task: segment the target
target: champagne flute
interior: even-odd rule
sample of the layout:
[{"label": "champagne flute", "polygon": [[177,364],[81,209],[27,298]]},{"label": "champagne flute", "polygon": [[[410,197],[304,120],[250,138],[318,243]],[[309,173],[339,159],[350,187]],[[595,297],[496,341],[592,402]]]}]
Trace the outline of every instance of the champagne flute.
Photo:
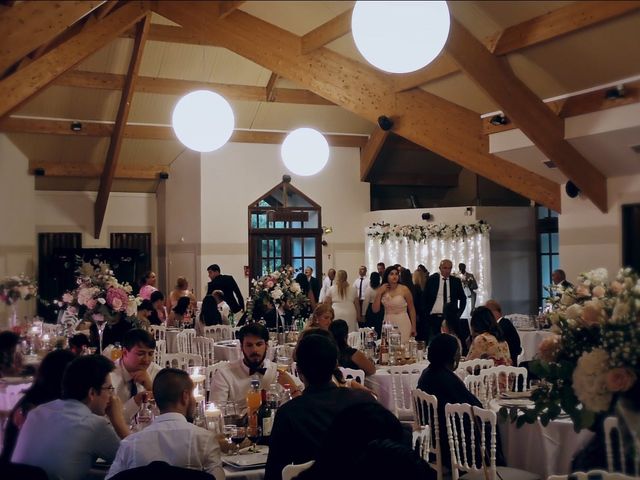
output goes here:
[{"label": "champagne flute", "polygon": [[232,434],[231,439],[233,443],[237,445],[237,448],[234,454],[235,455],[239,455],[240,451],[240,444],[243,442],[247,435],[246,436],[246,431],[245,427],[236,427]]}]

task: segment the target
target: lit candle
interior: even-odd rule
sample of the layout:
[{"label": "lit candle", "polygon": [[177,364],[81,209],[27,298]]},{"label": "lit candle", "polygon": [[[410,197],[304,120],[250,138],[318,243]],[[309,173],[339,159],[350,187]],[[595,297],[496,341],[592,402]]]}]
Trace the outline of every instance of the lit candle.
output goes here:
[{"label": "lit candle", "polygon": [[208,404],[206,409],[204,413],[205,417],[214,418],[216,418],[221,416],[221,410],[217,408],[215,404],[211,403],[209,404]]},{"label": "lit candle", "polygon": [[204,382],[206,377],[202,374],[191,374],[190,377],[194,384],[198,384]]},{"label": "lit candle", "polygon": [[47,334],[46,333],[43,337],[43,341],[46,342],[48,342],[50,339],[49,335]]}]

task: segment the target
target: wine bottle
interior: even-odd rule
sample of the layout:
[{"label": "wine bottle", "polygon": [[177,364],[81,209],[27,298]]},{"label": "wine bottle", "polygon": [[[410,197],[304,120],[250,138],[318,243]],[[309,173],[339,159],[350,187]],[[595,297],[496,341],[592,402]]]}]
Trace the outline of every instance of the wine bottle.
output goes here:
[{"label": "wine bottle", "polygon": [[381,341],[380,350],[380,364],[383,365],[388,365],[389,363],[389,347],[387,343],[386,338],[387,337],[383,336]]}]

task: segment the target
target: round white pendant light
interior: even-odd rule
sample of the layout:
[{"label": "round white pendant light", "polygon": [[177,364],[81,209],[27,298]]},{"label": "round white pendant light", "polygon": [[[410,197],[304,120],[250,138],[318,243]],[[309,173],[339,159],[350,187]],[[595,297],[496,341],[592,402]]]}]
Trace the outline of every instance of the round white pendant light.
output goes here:
[{"label": "round white pendant light", "polygon": [[313,175],[322,170],[328,161],[329,153],[329,147],[327,142],[323,135],[314,129],[308,128],[299,128],[288,134],[281,147],[281,153],[284,164],[292,173],[303,176]]},{"label": "round white pendant light", "polygon": [[357,48],[367,61],[377,68],[390,73],[408,73],[424,67],[437,57],[447,40],[450,24],[449,10],[445,1],[357,1],[352,14],[352,33]]},{"label": "round white pendant light", "polygon": [[172,126],[177,137],[184,145],[193,150],[201,152],[211,152],[223,146],[230,138],[234,128],[234,115],[230,105],[221,95],[210,91],[199,90],[190,93],[181,98],[175,106],[172,117]]}]

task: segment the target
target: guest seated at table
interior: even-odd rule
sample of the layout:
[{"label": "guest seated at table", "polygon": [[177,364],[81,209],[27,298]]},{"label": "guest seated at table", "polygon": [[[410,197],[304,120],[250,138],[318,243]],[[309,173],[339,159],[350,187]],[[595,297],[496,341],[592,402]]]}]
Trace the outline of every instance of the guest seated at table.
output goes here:
[{"label": "guest seated at table", "polygon": [[265,471],[265,480],[280,479],[283,467],[291,463],[299,464],[316,459],[319,451],[325,441],[327,432],[334,419],[344,410],[352,406],[370,404],[376,402],[371,395],[365,392],[347,388],[339,388],[331,381],[338,358],[338,348],[331,337],[315,334],[307,334],[299,341],[296,351],[296,358],[298,371],[305,385],[303,394],[280,407],[274,421],[270,442],[270,448]]},{"label": "guest seated at table", "polygon": [[122,344],[123,348],[122,357],[115,364],[115,371],[111,374],[116,395],[122,403],[125,419],[131,421],[141,405],[147,398],[152,389],[153,380],[162,368],[153,362],[156,344],[154,338],[149,332],[139,329],[132,329],[124,336]]},{"label": "guest seated at table", "polygon": [[22,355],[17,347],[20,339],[18,335],[10,331],[0,332],[0,378],[19,375],[22,370]]},{"label": "guest seated at table", "polygon": [[[113,345],[116,343],[121,343],[125,335],[133,326],[129,320],[124,317],[124,313],[118,313],[108,320],[103,330],[102,343],[103,349],[109,345]],[[100,345],[100,341],[99,332],[96,324],[92,321],[89,328],[90,340],[90,346],[99,349]]]},{"label": "guest seated at table", "polygon": [[154,309],[149,317],[149,321],[151,325],[162,325],[166,321],[167,317],[165,303],[165,298],[163,293],[157,290],[150,294],[150,300],[154,308]]},{"label": "guest seated at table", "polygon": [[373,303],[376,297],[377,291],[381,284],[381,275],[377,272],[371,272],[369,280],[369,284],[365,292],[365,297],[363,301],[362,312],[365,319],[365,327],[374,328],[378,337],[380,337],[384,315],[384,305],[381,305],[379,312],[373,312]]},{"label": "guest seated at table", "polygon": [[322,303],[318,304],[304,329],[313,328],[320,328],[328,331],[329,327],[334,319],[335,315],[334,311],[330,303]]},{"label": "guest seated at table", "polygon": [[421,458],[412,450],[405,445],[389,440],[374,440],[367,445],[363,453],[355,462],[354,468],[358,473],[358,478],[365,478],[369,480],[387,480],[393,478],[408,480],[433,480],[437,479],[437,473]]},{"label": "guest seated at table", "polygon": [[295,281],[299,284],[303,294],[307,297],[308,303],[306,311],[301,312],[304,317],[308,317],[308,316],[315,308],[317,304],[317,300],[312,289],[308,279],[306,275],[301,272],[296,276]]},{"label": "guest seated at table", "polygon": [[151,324],[149,319],[151,314],[155,310],[150,300],[143,300],[137,308],[137,313],[135,319],[133,323],[133,327],[141,329],[148,331]]},{"label": "guest seated at table", "polygon": [[177,304],[180,298],[186,297],[189,298],[189,305],[194,312],[197,305],[197,301],[193,293],[189,289],[189,283],[185,277],[177,277],[175,288],[171,291],[167,300],[167,308],[171,311]]},{"label": "guest seated at table", "polygon": [[150,300],[150,297],[153,292],[157,291],[156,284],[157,278],[155,273],[151,271],[147,271],[143,276],[140,281],[140,289],[138,293],[138,296],[146,300]]},{"label": "guest seated at table", "polygon": [[206,326],[210,326],[223,324],[223,320],[217,305],[216,299],[211,295],[206,295],[203,299],[200,311],[200,315],[198,321],[203,329],[205,325]]},{"label": "guest seated at table", "polygon": [[81,333],[77,333],[68,340],[69,351],[76,356],[84,355],[90,345],[89,339],[85,334]]},{"label": "guest seated at table", "polygon": [[188,316],[190,305],[191,300],[187,297],[182,297],[178,299],[177,303],[170,313],[167,322],[167,327],[173,327],[190,326],[191,320]]},{"label": "guest seated at table", "polygon": [[246,396],[250,388],[251,379],[260,379],[261,389],[268,389],[270,385],[277,382],[283,385],[287,383],[291,386],[293,395],[297,393],[296,383],[292,377],[285,373],[278,374],[277,365],[265,357],[268,349],[269,333],[267,328],[258,323],[251,323],[242,327],[236,336],[240,341],[243,358],[231,362],[219,368],[214,375],[211,390],[211,399],[215,404],[220,405],[230,402],[235,402],[240,415],[245,416],[247,409]]},{"label": "guest seated at table", "polygon": [[[18,434],[26,419],[29,412],[37,406],[61,398],[61,387],[62,379],[65,368],[77,356],[69,350],[56,350],[47,354],[39,365],[33,384],[10,412],[4,431],[4,445],[0,461],[10,461],[13,452]],[[81,334],[86,339],[85,335]]]},{"label": "guest seated at table", "polygon": [[511,365],[511,356],[508,345],[504,338],[503,333],[498,327],[498,325],[491,311],[486,307],[481,306],[475,309],[471,319],[471,327],[473,339],[466,360],[479,359],[492,359],[495,365]]},{"label": "guest seated at table", "polygon": [[225,300],[224,292],[221,290],[214,290],[211,294],[215,300],[218,311],[221,317],[221,323],[229,326],[229,321],[230,307]]},{"label": "guest seated at table", "polygon": [[514,367],[518,365],[518,355],[522,352],[521,341],[517,330],[509,319],[503,316],[500,304],[495,300],[492,299],[487,301],[485,305],[491,312],[496,320],[498,327],[501,331],[506,342],[508,344],[511,358],[511,363]]},{"label": "guest seated at table", "polygon": [[450,469],[451,459],[446,426],[445,405],[449,403],[467,403],[473,406],[483,407],[480,402],[466,387],[461,379],[454,373],[457,368],[460,357],[460,348],[458,339],[454,336],[447,334],[438,334],[430,342],[427,355],[430,364],[422,373],[417,384],[417,388],[436,397],[438,401],[438,415],[440,446],[442,457],[442,466]]},{"label": "guest seated at table", "polygon": [[11,462],[41,467],[50,477],[68,480],[80,480],[87,475],[93,463],[100,457],[110,463],[115,457],[120,441],[129,434],[129,428],[122,415],[122,403],[114,395],[109,373],[113,370],[114,366],[110,360],[101,355],[79,356],[69,364],[65,371],[62,382],[62,399],[49,402],[37,407],[30,412],[20,432]]},{"label": "guest seated at table", "polygon": [[462,322],[467,322],[467,320],[458,317],[458,309],[455,303],[451,302],[445,305],[443,315],[444,319],[441,328],[441,333],[446,333],[452,335],[457,338],[460,343],[461,351],[463,356],[466,356],[468,352],[470,340],[464,329],[462,327]]},{"label": "guest seated at table", "polygon": [[[398,448],[407,452],[403,459],[403,464],[420,465],[418,477],[414,475],[407,476],[398,472],[403,467],[397,463],[393,464],[394,473],[384,479],[399,478],[404,480],[408,478],[417,478],[424,480],[436,477],[435,472],[431,472],[429,466],[409,448],[410,438],[405,443],[403,429],[401,423],[392,413],[379,404],[373,403],[362,405],[356,405],[346,409],[336,416],[327,433],[314,464],[296,478],[300,480],[353,480],[359,478],[372,478],[368,475],[363,475],[362,468],[367,466],[360,460],[365,456],[371,442],[386,440],[393,443]],[[376,468],[381,468],[382,461],[375,460]]]},{"label": "guest seated at table", "polygon": [[358,369],[363,370],[366,375],[371,375],[375,374],[376,370],[374,363],[361,351],[351,347],[347,344],[348,332],[348,326],[344,320],[339,319],[332,322],[329,328],[336,342],[339,351],[338,358],[338,365],[345,368]]},{"label": "guest seated at table", "polygon": [[153,395],[161,414],[148,426],[142,431],[132,434],[121,442],[115,459],[106,477],[108,479],[122,471],[146,465],[154,461],[164,461],[173,466],[205,471],[215,476],[216,480],[223,480],[225,476],[221,464],[219,444],[213,435],[205,429],[192,424],[196,408],[196,403],[193,393],[194,385],[188,374],[181,370],[168,368],[159,372],[153,383]]}]

